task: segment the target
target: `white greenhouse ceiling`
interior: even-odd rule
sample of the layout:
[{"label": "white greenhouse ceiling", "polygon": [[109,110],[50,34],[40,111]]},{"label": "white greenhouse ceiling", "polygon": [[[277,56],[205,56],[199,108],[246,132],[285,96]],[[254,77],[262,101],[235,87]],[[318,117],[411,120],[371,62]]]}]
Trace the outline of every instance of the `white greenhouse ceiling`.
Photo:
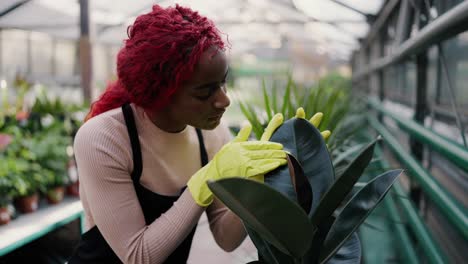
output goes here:
[{"label": "white greenhouse ceiling", "polygon": [[[92,29],[92,36],[95,41],[120,44],[125,37],[127,26],[131,24],[137,15],[149,11],[153,4],[168,6],[178,4],[190,7],[213,20],[218,26],[222,32],[226,33],[232,46],[232,54],[239,54],[260,49],[280,49],[285,41],[299,41],[307,46],[334,56],[338,59],[347,60],[353,50],[358,47],[358,39],[364,37],[369,27],[367,21],[380,10],[384,0],[229,0],[166,0],[162,1],[146,0],[89,0]],[[77,39],[79,35],[79,0],[0,0],[0,28],[12,28],[43,32],[60,38]]]}]

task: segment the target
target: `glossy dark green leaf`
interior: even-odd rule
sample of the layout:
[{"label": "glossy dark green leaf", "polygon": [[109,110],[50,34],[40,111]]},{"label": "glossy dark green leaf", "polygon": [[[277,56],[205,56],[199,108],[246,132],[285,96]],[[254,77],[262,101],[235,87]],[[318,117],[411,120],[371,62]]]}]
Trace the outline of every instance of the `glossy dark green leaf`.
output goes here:
[{"label": "glossy dark green leaf", "polygon": [[[313,198],[312,199],[312,207],[309,216],[311,216],[313,212],[318,205],[318,201],[334,181],[334,175],[332,163],[324,141],[319,131],[305,119],[293,118],[285,122],[272,136],[270,141],[281,143],[286,151],[290,152],[302,166],[304,174],[307,178],[312,189]],[[291,182],[289,171],[287,167],[282,167],[268,174],[265,178],[265,183],[286,196],[292,200],[297,202],[296,194],[292,183]]]},{"label": "glossy dark green leaf", "polygon": [[[315,201],[315,208],[322,194],[327,190],[334,180],[334,176],[333,169],[330,157],[324,141],[319,131],[305,119],[300,119],[294,118],[287,121],[275,131],[270,141],[281,143],[287,151],[291,153],[296,159],[302,167],[303,172],[309,182],[309,186],[303,186],[300,188],[305,188],[310,187],[312,191],[312,205],[310,210],[307,210],[310,218],[314,207],[314,199]],[[289,167],[283,166],[265,176],[265,183],[281,193],[298,204],[304,204],[304,200],[298,201],[296,191],[291,178]],[[250,237],[257,248],[260,256],[264,257],[266,261],[273,263],[274,259],[280,263],[293,263],[292,259],[288,260],[287,256],[270,245],[249,228],[247,228]]]},{"label": "glossy dark green leaf", "polygon": [[336,169],[336,166],[344,161],[348,160],[353,154],[357,152],[363,148],[364,144],[357,144],[353,146],[348,148],[343,151],[339,151],[339,155],[334,158],[333,161],[334,166]]},{"label": "glossy dark green leaf", "polygon": [[309,183],[307,178],[304,173],[302,167],[296,159],[292,155],[288,154],[288,164],[291,178],[296,194],[298,203],[304,211],[308,214],[311,209],[313,196],[312,193],[312,189]]},{"label": "glossy dark green leaf", "polygon": [[259,254],[259,259],[263,260],[264,263],[273,264],[295,264],[293,258],[279,250],[266,241],[265,239],[252,228],[247,227],[248,232],[249,236],[256,247]]},{"label": "glossy dark green leaf", "polygon": [[301,258],[309,248],[313,233],[313,227],[306,214],[301,207],[265,184],[240,178],[230,178],[209,182],[208,185],[211,191],[228,207],[237,215],[241,218],[246,226],[255,230],[267,241],[283,252],[297,259]]},{"label": "glossy dark green leaf", "polygon": [[371,160],[372,159],[374,147],[378,139],[376,139],[366,146],[352,162],[347,167],[343,173],[334,183],[328,191],[324,195],[312,217],[312,223],[317,226],[326,218],[330,217],[346,197],[349,194]]},{"label": "glossy dark green leaf", "polygon": [[392,170],[378,176],[363,187],[348,203],[340,213],[327,236],[321,255],[320,259],[322,263],[330,259],[341,246],[355,231],[383,198],[399,175],[401,174],[402,170]]},{"label": "glossy dark green leaf", "polygon": [[335,255],[325,263],[329,264],[356,264],[361,263],[361,244],[358,236],[357,233],[353,233],[353,234],[341,247],[335,254]]}]

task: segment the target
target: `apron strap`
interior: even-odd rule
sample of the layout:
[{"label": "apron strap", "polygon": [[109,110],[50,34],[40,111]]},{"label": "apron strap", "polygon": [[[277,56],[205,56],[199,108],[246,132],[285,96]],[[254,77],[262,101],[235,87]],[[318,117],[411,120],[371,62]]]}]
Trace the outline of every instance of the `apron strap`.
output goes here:
[{"label": "apron strap", "polygon": [[[135,123],[133,112],[131,107],[129,103],[125,103],[127,104],[122,105],[122,110],[130,139],[134,164],[134,168],[131,175],[133,181],[138,183],[141,176],[142,170],[142,163],[141,148]],[[196,128],[197,138],[198,136],[199,143],[201,162],[202,167],[208,163],[208,155],[205,146],[203,137],[202,132],[199,128]]]},{"label": "apron strap", "polygon": [[132,109],[129,103],[125,103],[127,104],[122,105],[122,112],[123,112],[127,129],[130,139],[132,151],[134,167],[131,176],[134,182],[138,183],[141,176],[142,170],[142,162],[141,149],[133,113]]},{"label": "apron strap", "polygon": [[206,149],[204,143],[202,132],[199,128],[196,128],[197,135],[198,137],[200,150],[201,162],[202,167],[206,165],[208,162],[208,157]]}]

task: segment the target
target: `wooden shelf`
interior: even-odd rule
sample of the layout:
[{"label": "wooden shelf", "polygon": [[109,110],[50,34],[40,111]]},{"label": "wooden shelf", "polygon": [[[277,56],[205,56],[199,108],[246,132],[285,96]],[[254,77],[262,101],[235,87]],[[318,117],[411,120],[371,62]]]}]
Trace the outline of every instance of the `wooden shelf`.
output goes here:
[{"label": "wooden shelf", "polygon": [[6,225],[0,226],[0,257],[58,228],[76,219],[83,217],[83,210],[81,202],[79,198],[67,197],[60,203],[55,205],[50,205],[40,206],[38,210],[35,212],[27,214],[22,214]]}]

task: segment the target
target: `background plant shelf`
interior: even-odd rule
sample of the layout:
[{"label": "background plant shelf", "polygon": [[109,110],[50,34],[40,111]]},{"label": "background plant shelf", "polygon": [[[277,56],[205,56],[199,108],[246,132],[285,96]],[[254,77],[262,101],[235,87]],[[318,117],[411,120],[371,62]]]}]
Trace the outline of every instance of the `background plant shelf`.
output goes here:
[{"label": "background plant shelf", "polygon": [[81,219],[81,230],[83,230],[84,217],[82,205],[80,199],[75,197],[66,197],[60,204],[52,205],[46,205],[35,212],[27,214],[22,214],[8,225],[0,226],[0,257],[5,255],[43,236],[50,232],[79,218]]}]

